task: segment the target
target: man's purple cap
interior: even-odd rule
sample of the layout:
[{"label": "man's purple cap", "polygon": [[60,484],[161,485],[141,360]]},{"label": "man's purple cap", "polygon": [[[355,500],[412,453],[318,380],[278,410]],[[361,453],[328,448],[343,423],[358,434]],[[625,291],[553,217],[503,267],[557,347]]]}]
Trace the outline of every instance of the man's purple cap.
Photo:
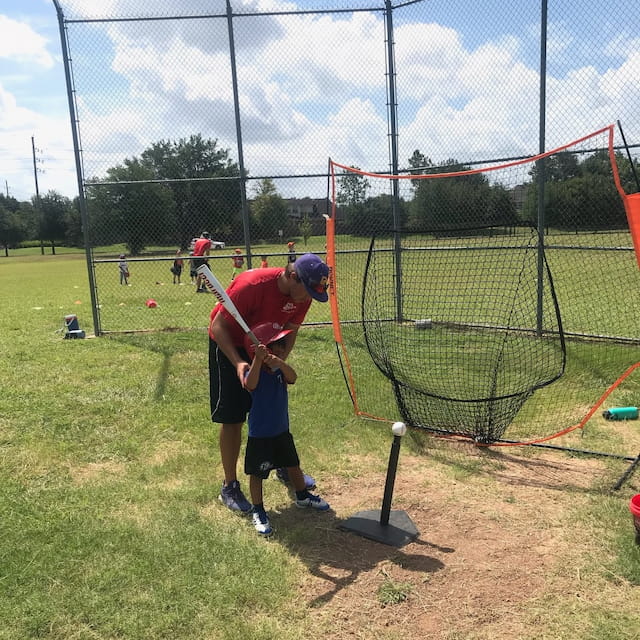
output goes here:
[{"label": "man's purple cap", "polygon": [[329,268],[317,255],[310,253],[306,253],[296,259],[293,268],[299,279],[304,285],[310,296],[317,301],[324,302],[328,301],[328,293],[327,293],[329,274]]}]

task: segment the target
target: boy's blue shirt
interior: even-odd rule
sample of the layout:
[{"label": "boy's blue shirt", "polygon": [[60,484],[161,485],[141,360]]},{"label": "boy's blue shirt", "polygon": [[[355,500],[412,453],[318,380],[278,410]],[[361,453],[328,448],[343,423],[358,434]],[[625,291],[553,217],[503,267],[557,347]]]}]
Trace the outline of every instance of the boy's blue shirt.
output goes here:
[{"label": "boy's blue shirt", "polygon": [[287,384],[280,370],[269,372],[261,369],[258,383],[252,394],[252,405],[248,415],[249,437],[255,437],[262,438],[273,437],[289,430],[288,399]]}]

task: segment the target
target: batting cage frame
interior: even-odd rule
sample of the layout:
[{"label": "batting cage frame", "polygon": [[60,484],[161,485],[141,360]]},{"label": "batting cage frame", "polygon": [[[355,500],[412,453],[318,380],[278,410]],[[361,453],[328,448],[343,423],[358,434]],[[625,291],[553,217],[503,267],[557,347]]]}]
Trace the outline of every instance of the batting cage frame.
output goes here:
[{"label": "batting cage frame", "polygon": [[[567,424],[535,424],[528,412],[515,428],[518,439],[505,439],[505,433],[534,392],[553,385],[564,376],[567,358],[566,333],[576,342],[606,339],[634,343],[635,320],[629,321],[626,338],[586,331],[585,319],[568,312],[566,329],[546,251],[563,249],[546,242],[544,216],[527,225],[526,205],[518,212],[499,198],[524,183],[530,200],[537,200],[538,180],[545,165],[574,158],[582,172],[606,149],[608,189],[618,197],[631,234],[634,249],[627,247],[622,273],[636,285],[640,213],[638,193],[627,193],[626,188],[638,187],[632,161],[623,180],[618,165],[624,157],[616,151],[614,124],[558,148],[528,159],[459,171],[438,167],[396,175],[369,172],[330,160],[332,215],[327,221],[328,259],[332,275],[331,304],[335,341],[356,415],[393,422],[392,405],[408,425],[440,435],[466,438],[481,446],[533,445],[607,456],[632,462],[616,489],[640,462],[640,457],[544,443],[577,430],[582,431],[604,401],[637,368],[637,349],[629,349],[630,365],[581,418],[566,415]],[[369,247],[345,233],[356,209],[339,211],[338,204],[355,180],[368,194],[368,201],[376,203]],[[381,378],[388,380],[391,391],[380,404]],[[599,283],[592,280],[581,294],[593,297]],[[562,404],[550,389],[545,402],[550,406]],[[559,258],[554,258],[561,278],[561,288],[567,289]],[[624,314],[624,306],[608,312]],[[551,212],[559,204],[549,201]],[[566,302],[576,304],[577,294]],[[526,186],[525,173],[533,177]]]}]

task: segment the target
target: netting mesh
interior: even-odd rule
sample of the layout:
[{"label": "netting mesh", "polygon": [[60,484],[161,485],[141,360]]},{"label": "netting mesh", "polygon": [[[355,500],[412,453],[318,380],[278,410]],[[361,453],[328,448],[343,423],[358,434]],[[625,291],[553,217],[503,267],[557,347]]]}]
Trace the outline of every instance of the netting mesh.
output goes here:
[{"label": "netting mesh", "polygon": [[[614,151],[612,126],[539,157],[476,169],[457,164],[422,167],[398,176],[371,173],[333,162],[333,217],[329,225],[329,251],[334,280],[333,299],[334,328],[351,395],[358,414],[394,420],[394,406],[408,425],[469,436],[480,442],[492,442],[507,435],[521,439],[549,435],[581,420],[591,399],[573,395],[571,364],[593,360],[596,372],[614,379],[638,358],[638,348],[570,345],[562,337],[613,338],[632,342],[637,334],[638,320],[615,290],[634,291],[640,284],[624,208],[614,183],[612,166],[621,167],[621,180],[633,191],[633,181],[623,157]],[[537,389],[542,396],[535,408],[527,401]]]},{"label": "netting mesh", "polygon": [[[225,279],[234,249],[240,246],[253,266],[266,254],[272,264],[285,264],[287,240],[296,240],[298,248],[322,253],[328,156],[380,171],[395,171],[393,148],[398,166],[405,169],[424,164],[497,162],[546,150],[620,118],[633,154],[637,155],[640,133],[636,116],[640,102],[637,47],[638,13],[633,3],[616,0],[607,3],[561,2],[451,2],[447,0],[298,0],[291,2],[252,0],[195,0],[188,2],[59,0],[64,52],[68,53],[72,96],[93,264],[97,330],[112,331],[172,327],[201,327],[206,319],[191,287],[162,287],[171,277],[167,266],[179,248],[187,259],[190,239],[206,229],[227,247],[215,253],[216,275]],[[545,247],[554,272],[564,274],[557,288],[560,300],[574,296],[562,283],[575,279],[575,263],[592,271],[597,287],[600,262],[618,261],[614,278],[626,281],[626,248],[614,257],[611,248],[627,246],[629,240],[611,233],[610,205],[588,206],[595,198],[576,199],[559,220],[548,220],[555,247]],[[592,307],[593,319],[579,303],[567,307],[569,323],[579,332],[638,335],[620,314],[607,318],[608,302]],[[382,200],[348,212],[349,220],[339,219],[340,232],[363,235],[390,222],[381,220]],[[112,264],[123,251],[132,262],[131,292],[119,286]],[[397,213],[405,231],[420,232],[424,219],[402,209]],[[467,200],[480,210],[499,191],[483,188]],[[468,203],[436,209],[458,225]],[[142,303],[150,294],[158,298],[158,312],[151,317]],[[587,239],[575,230],[604,231]],[[422,187],[420,198],[442,198]],[[640,302],[627,301],[639,318]],[[497,224],[487,218],[466,224]],[[563,257],[574,246],[572,264]],[[544,46],[546,69],[540,64]],[[592,178],[585,187],[598,187]]]},{"label": "netting mesh", "polygon": [[[565,351],[556,299],[545,260],[542,285],[545,334],[539,335],[531,329],[537,322],[539,248],[535,228],[525,229],[515,238],[511,229],[493,227],[466,230],[464,245],[420,247],[421,236],[402,234],[400,253],[393,252],[393,238],[375,238],[370,247],[363,283],[362,324],[367,348],[379,370],[391,380],[401,416],[410,425],[468,435],[481,442],[491,442],[500,438],[523,404],[534,390],[557,379],[564,371]],[[400,320],[389,320],[401,311]]]}]

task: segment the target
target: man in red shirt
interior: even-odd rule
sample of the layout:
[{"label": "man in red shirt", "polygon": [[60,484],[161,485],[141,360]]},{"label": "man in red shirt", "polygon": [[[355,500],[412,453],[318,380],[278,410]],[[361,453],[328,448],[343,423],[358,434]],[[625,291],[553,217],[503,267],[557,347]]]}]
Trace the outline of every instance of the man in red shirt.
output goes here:
[{"label": "man in red shirt", "polygon": [[[204,264],[208,264],[208,260],[205,257],[209,255],[212,245],[209,232],[204,231],[196,241],[193,250],[192,267],[194,271],[200,266]],[[198,273],[196,280],[196,293],[206,293],[206,289],[203,284],[202,278]]]},{"label": "man in red shirt", "polygon": [[[212,421],[221,424],[219,442],[224,478],[219,498],[228,508],[244,513],[251,511],[251,505],[240,489],[236,469],[241,444],[242,428],[251,404],[251,396],[242,384],[250,367],[250,359],[244,348],[244,332],[232,316],[219,304],[212,310],[209,328],[209,363],[211,414]],[[233,280],[227,291],[242,317],[250,327],[270,321],[275,326],[288,331],[283,360],[293,348],[298,330],[304,319],[313,299],[326,303],[329,272],[328,266],[315,254],[305,254],[283,268],[268,268],[245,271]],[[309,476],[305,476],[306,484],[313,486],[316,482]]]}]

